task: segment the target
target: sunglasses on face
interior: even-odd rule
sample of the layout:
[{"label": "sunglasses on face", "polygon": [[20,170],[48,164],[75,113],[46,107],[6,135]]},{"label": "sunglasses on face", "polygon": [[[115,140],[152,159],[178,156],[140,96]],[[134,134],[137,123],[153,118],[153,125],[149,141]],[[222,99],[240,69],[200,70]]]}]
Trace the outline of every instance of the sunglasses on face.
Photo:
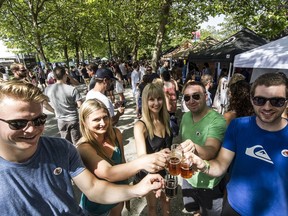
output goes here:
[{"label": "sunglasses on face", "polygon": [[8,120],[0,119],[0,121],[2,121],[8,124],[9,124],[9,128],[12,130],[20,130],[26,127],[28,123],[29,122],[31,121],[34,126],[41,126],[45,124],[47,117],[47,115],[46,114],[42,114],[42,115],[31,120],[22,119]]},{"label": "sunglasses on face", "polygon": [[189,95],[184,95],[184,101],[186,102],[190,101],[191,97],[192,97],[193,100],[198,100],[196,101],[200,100],[201,97],[200,94],[192,94],[191,96]]},{"label": "sunglasses on face", "polygon": [[272,106],[277,107],[282,107],[285,103],[287,100],[286,98],[280,97],[267,98],[263,97],[253,97],[252,100],[254,105],[259,106],[264,106],[268,100]]}]

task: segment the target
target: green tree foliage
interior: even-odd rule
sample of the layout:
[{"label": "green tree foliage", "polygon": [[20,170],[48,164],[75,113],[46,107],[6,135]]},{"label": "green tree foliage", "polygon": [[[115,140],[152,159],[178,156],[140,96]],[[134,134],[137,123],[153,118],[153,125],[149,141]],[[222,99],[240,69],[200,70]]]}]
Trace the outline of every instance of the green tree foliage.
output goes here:
[{"label": "green tree foliage", "polygon": [[1,11],[0,30],[0,38],[5,40],[10,47],[17,47],[20,52],[36,52],[42,61],[55,60],[68,61],[73,58],[77,63],[85,59],[89,56],[104,56],[109,57],[111,55],[125,59],[130,55],[136,60],[144,56],[151,58],[154,51],[153,62],[157,65],[161,51],[178,44],[182,41],[192,39],[192,32],[199,29],[199,24],[207,20],[209,16],[214,16],[218,14],[224,14],[228,17],[223,24],[221,30],[209,28],[201,32],[203,38],[210,36],[219,39],[227,37],[242,27],[248,27],[265,37],[273,39],[287,34],[287,14],[288,0],[257,0],[245,1],[217,0],[213,1],[209,0],[200,1],[196,0],[69,0],[0,0]]},{"label": "green tree foliage", "polygon": [[53,10],[47,11],[44,14],[44,9],[48,7],[53,2],[45,0],[14,1],[7,1],[3,5],[1,9],[1,17],[3,18],[0,23],[1,32],[0,34],[1,38],[7,39],[10,45],[16,47],[21,51],[26,52],[36,52],[39,56],[41,60],[45,63],[47,62],[44,50],[44,46],[43,41],[45,38],[49,38],[49,33],[45,27],[45,25],[54,12]]},{"label": "green tree foliage", "polygon": [[236,23],[244,27],[250,28],[258,33],[264,37],[271,39],[275,39],[287,35],[288,31],[288,0],[258,0],[242,1],[221,0],[219,3],[223,9],[223,13],[230,15],[233,19],[232,23]]}]

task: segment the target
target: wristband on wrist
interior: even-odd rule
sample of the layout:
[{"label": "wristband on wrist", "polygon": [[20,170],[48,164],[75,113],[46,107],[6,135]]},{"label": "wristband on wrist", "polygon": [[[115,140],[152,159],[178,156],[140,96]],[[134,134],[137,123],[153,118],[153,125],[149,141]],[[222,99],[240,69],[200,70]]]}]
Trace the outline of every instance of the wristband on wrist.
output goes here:
[{"label": "wristband on wrist", "polygon": [[206,174],[209,173],[210,165],[210,164],[207,160],[203,160],[203,161],[205,164],[205,166],[200,170],[201,172]]}]

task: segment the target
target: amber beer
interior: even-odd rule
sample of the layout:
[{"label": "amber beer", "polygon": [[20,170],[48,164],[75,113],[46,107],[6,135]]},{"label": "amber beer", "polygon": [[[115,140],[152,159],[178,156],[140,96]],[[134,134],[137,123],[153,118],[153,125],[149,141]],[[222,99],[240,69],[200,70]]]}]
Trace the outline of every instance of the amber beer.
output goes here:
[{"label": "amber beer", "polygon": [[185,162],[182,162],[181,165],[181,177],[187,179],[191,178],[194,173],[194,171],[192,169],[192,164],[188,162],[189,163]]},{"label": "amber beer", "polygon": [[170,157],[170,158],[168,162],[168,169],[170,174],[174,176],[176,176],[180,174],[181,173],[180,166],[180,162],[181,162],[180,158],[176,157],[177,156],[174,156]]}]

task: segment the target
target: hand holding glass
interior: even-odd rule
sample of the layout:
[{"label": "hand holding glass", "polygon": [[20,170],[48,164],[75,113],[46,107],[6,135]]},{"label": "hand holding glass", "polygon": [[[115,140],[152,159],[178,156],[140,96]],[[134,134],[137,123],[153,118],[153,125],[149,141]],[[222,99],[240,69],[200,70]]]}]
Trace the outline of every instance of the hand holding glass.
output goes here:
[{"label": "hand holding glass", "polygon": [[183,152],[181,146],[177,144],[173,144],[171,147],[171,152],[169,156],[168,163],[168,169],[170,174],[176,176],[180,174],[181,172],[180,167],[180,163],[182,159],[182,156]]}]

